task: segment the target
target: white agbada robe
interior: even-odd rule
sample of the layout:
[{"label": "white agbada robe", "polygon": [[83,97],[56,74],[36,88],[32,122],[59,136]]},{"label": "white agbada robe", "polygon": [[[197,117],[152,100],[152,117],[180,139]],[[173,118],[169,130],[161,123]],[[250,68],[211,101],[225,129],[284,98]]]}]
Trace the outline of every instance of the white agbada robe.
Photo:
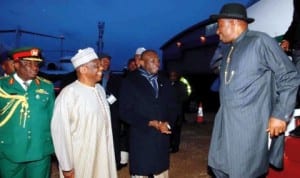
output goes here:
[{"label": "white agbada robe", "polygon": [[115,161],[112,132],[111,126],[109,105],[106,100],[106,95],[104,89],[98,84],[94,87],[90,87],[80,83],[79,81],[76,81],[64,88],[56,99],[51,126],[53,141],[57,158],[59,162],[60,176],[63,177],[61,170],[70,170],[74,167],[75,174],[75,178],[116,178],[117,176]]}]

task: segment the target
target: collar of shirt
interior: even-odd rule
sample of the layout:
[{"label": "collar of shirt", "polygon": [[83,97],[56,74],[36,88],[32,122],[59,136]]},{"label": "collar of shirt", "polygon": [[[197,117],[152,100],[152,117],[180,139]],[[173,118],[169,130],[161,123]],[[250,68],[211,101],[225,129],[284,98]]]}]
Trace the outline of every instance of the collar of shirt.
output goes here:
[{"label": "collar of shirt", "polygon": [[18,83],[26,90],[27,90],[27,86],[25,86],[24,82],[27,82],[29,86],[31,84],[32,80],[23,81],[17,74],[18,73],[14,73],[13,76]]},{"label": "collar of shirt", "polygon": [[145,70],[141,68],[137,69],[141,72],[139,73],[146,78],[147,78],[147,80],[151,82],[151,80],[157,80],[157,74],[153,75],[154,74],[151,74]]}]

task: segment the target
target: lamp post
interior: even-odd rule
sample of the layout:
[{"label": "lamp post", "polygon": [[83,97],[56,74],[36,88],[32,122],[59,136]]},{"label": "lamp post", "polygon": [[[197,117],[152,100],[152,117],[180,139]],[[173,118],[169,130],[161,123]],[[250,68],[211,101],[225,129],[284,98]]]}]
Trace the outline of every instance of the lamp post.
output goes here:
[{"label": "lamp post", "polygon": [[98,39],[97,44],[98,50],[97,48],[98,54],[102,52],[103,50],[104,45],[103,38],[104,30],[105,22],[101,21],[99,21],[98,24]]}]

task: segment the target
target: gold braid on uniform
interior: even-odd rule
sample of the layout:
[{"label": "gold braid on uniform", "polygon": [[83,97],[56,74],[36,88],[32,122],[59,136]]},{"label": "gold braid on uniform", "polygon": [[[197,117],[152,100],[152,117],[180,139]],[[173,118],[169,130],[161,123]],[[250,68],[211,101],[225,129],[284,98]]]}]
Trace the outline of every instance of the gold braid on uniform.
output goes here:
[{"label": "gold braid on uniform", "polygon": [[0,122],[0,127],[4,126],[11,118],[13,114],[16,110],[19,105],[21,104],[21,108],[20,113],[21,111],[20,118],[20,123],[18,124],[23,125],[24,129],[26,125],[27,113],[28,107],[28,103],[26,99],[26,96],[18,95],[11,95],[7,93],[1,88],[0,89],[0,98],[4,98],[9,99],[11,100],[6,104],[6,106],[0,110],[0,115],[3,115],[8,112],[8,113],[4,119]]}]

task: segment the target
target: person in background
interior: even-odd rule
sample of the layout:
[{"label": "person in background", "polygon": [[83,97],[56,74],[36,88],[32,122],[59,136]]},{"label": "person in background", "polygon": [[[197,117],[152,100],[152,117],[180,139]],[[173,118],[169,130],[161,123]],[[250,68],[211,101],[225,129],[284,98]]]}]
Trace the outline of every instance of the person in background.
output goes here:
[{"label": "person in background", "polygon": [[93,48],[88,47],[84,49],[80,49],[75,56],[70,59],[76,71],[77,80],[62,89],[55,102],[53,117],[51,124],[51,128],[56,155],[59,163],[60,173],[61,178],[117,178],[117,173],[114,152],[109,106],[106,100],[106,95],[104,90],[98,82],[101,80],[103,69],[96,53]]},{"label": "person in background", "polygon": [[[122,166],[123,167],[127,165],[128,164],[129,154],[129,125],[121,119],[122,116],[120,116],[120,152],[121,153],[120,162]],[[135,61],[135,58],[130,58],[127,63],[127,66],[123,74],[123,78],[122,80],[130,73],[136,70],[137,68]]]},{"label": "person in background", "polygon": [[136,63],[135,58],[130,58],[127,63],[127,71],[131,72],[137,69],[138,68]]},{"label": "person in background", "polygon": [[111,61],[111,56],[105,53],[100,53],[99,56],[99,60],[100,60],[103,67],[103,74],[101,82],[102,87],[105,89],[106,89],[108,81],[110,77],[111,73],[110,69]]},{"label": "person in background", "polygon": [[141,65],[140,66],[141,55],[146,49],[144,47],[141,47],[137,48],[134,56],[135,60],[135,62],[138,69]]},{"label": "person in background", "polygon": [[103,53],[101,53],[100,55],[99,53],[99,58],[103,67],[103,78],[102,85],[106,92],[107,101],[108,101],[111,113],[111,121],[113,136],[114,144],[115,156],[117,168],[119,170],[123,167],[127,165],[127,163],[123,158],[121,163],[121,152],[120,148],[122,144],[120,136],[121,132],[121,123],[119,111],[119,91],[121,83],[122,77],[122,75],[115,74],[110,71],[111,60],[111,56],[107,54]]},{"label": "person in background", "polygon": [[296,0],[293,0],[293,5],[294,9],[292,22],[291,23],[287,31],[286,32],[283,36],[283,38],[280,44],[284,51],[289,52],[291,52],[292,56],[292,59],[298,70],[300,70],[300,1]]},{"label": "person in background", "polygon": [[219,72],[220,66],[223,56],[223,51],[226,46],[227,45],[219,41],[219,43],[210,62],[210,70],[211,70],[213,74],[217,75],[216,79],[213,82],[210,88],[212,92],[217,92],[219,91],[220,83]]},{"label": "person in background", "polygon": [[179,151],[180,141],[181,134],[181,130],[184,120],[184,103],[188,100],[188,96],[187,89],[186,85],[181,82],[180,79],[180,74],[175,70],[170,70],[169,73],[169,78],[171,82],[171,84],[174,88],[176,92],[176,98],[177,104],[179,108],[177,117],[174,125],[172,131],[170,143],[170,151],[171,153],[175,153]]},{"label": "person in background", "polygon": [[[236,3],[228,3],[223,6],[219,14],[209,16],[212,20],[218,23],[217,33],[221,41],[228,45],[225,51],[220,67],[220,107],[216,115],[214,125],[208,157],[208,164],[212,169],[216,177],[245,178],[251,178],[264,177],[268,170],[270,164],[278,168],[282,167],[283,162],[284,134],[287,123],[291,118],[294,109],[297,90],[300,83],[300,77],[296,68],[274,39],[264,33],[256,31],[252,31],[248,29],[248,24],[254,21],[253,17],[248,19],[246,9],[242,4]],[[270,150],[268,147],[268,141],[269,135],[272,139]]]},{"label": "person in background", "polygon": [[157,54],[154,50],[146,50],[141,55],[140,68],[130,73],[123,81],[121,86],[119,103],[121,119],[128,123],[129,127],[129,159],[130,173],[133,178],[145,178],[149,176],[160,178],[168,178],[169,162],[169,145],[171,130],[176,119],[178,108],[176,104],[176,96],[175,91],[172,87],[169,79],[163,75],[158,74],[160,66],[160,61]]},{"label": "person in background", "polygon": [[15,71],[14,67],[14,63],[10,56],[9,57],[9,52],[7,51],[5,51],[1,53],[0,56],[0,61],[1,67],[4,73],[2,74],[5,76],[13,74]]},{"label": "person in background", "polygon": [[54,151],[50,131],[50,127],[55,97],[53,84],[49,81],[37,76],[39,70],[39,66],[42,61],[41,50],[34,47],[17,48],[12,53],[12,58],[14,62],[15,73],[0,79],[0,109],[1,107],[0,117],[0,178],[50,178],[51,168],[51,155]]},{"label": "person in background", "polygon": [[[289,54],[291,54],[293,63],[295,64],[299,72],[300,70],[300,1],[298,0],[294,0],[293,3],[294,10],[293,14],[293,18],[291,23],[288,29],[284,35],[280,45],[283,49],[285,51]],[[290,131],[290,135],[293,136],[300,137],[300,126],[299,126],[294,129],[295,130]],[[298,90],[297,97],[297,101],[296,108],[300,108],[300,90]],[[295,119],[300,119],[299,117],[295,117]]]}]

